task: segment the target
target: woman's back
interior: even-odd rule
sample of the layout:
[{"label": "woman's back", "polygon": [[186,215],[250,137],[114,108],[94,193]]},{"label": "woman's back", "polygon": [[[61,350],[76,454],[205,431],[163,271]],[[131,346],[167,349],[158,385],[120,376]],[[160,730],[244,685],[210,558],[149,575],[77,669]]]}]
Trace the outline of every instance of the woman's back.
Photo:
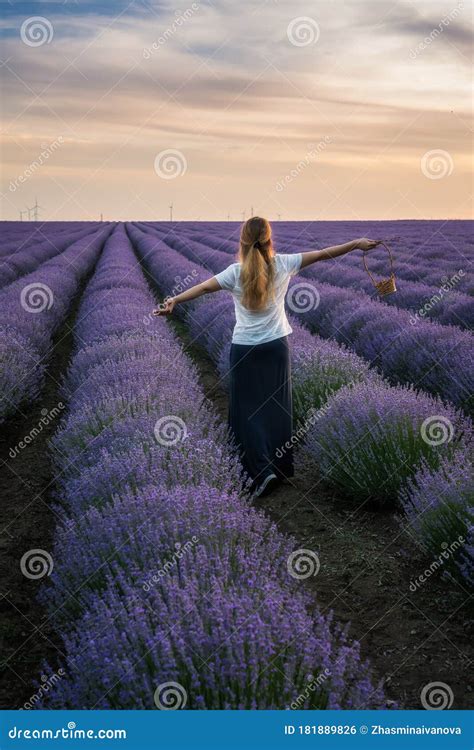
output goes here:
[{"label": "woman's back", "polygon": [[241,262],[234,263],[217,275],[215,277],[221,288],[231,292],[234,300],[236,319],[232,342],[236,344],[252,345],[267,342],[288,335],[292,330],[286,317],[285,308],[285,297],[288,287],[290,277],[299,271],[302,259],[301,253],[294,254],[276,254],[273,259],[275,272],[274,277],[273,294],[264,308],[256,311],[247,309],[242,303],[243,290],[240,278],[241,270]]}]

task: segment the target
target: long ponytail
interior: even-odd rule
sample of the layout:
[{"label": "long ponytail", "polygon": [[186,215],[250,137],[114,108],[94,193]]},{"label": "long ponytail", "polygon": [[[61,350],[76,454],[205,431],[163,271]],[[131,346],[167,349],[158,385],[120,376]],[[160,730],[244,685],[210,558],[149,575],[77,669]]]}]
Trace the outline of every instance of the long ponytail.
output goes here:
[{"label": "long ponytail", "polygon": [[240,240],[239,258],[241,265],[240,277],[242,288],[242,305],[253,312],[263,310],[274,296],[275,269],[274,264],[274,252],[271,234],[271,227],[268,221],[259,217],[253,217],[242,225]]}]

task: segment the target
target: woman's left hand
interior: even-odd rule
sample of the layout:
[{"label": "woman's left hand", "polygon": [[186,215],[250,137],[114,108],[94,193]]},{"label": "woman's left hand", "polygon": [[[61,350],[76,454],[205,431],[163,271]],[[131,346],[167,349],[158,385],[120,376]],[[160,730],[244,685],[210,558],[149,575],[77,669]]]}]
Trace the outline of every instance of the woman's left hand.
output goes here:
[{"label": "woman's left hand", "polygon": [[372,249],[373,249],[382,243],[382,240],[373,240],[366,238],[361,238],[356,241],[357,243],[356,248],[361,250],[367,252]]},{"label": "woman's left hand", "polygon": [[172,313],[176,303],[175,298],[171,297],[163,302],[157,309],[153,310],[153,316],[169,315]]}]

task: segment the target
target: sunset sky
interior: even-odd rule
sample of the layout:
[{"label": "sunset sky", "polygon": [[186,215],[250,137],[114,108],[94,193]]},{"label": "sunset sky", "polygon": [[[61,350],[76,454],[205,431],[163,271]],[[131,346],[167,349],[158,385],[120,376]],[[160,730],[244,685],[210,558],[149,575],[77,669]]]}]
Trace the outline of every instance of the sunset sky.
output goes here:
[{"label": "sunset sky", "polygon": [[319,2],[272,0],[216,0],[197,2],[55,0],[30,2],[2,0],[2,219],[14,219],[38,198],[41,219],[132,219],[168,219],[170,202],[176,219],[241,220],[244,211],[281,219],[471,218],[472,194],[471,28],[472,6],[467,0],[326,0]]}]

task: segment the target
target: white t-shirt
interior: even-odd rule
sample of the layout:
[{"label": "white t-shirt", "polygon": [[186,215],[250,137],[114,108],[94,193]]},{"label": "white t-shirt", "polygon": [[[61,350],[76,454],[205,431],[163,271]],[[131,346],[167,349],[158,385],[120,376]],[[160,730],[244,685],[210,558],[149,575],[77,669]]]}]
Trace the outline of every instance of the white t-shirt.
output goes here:
[{"label": "white t-shirt", "polygon": [[232,342],[237,344],[252,345],[263,343],[288,335],[292,330],[286,316],[285,309],[285,297],[288,287],[290,277],[298,272],[301,266],[302,254],[278,254],[274,255],[275,269],[275,275],[274,298],[265,309],[258,311],[250,311],[241,304],[242,290],[240,283],[240,263],[233,263],[223,271],[214,275],[221,288],[231,292],[234,300],[236,322],[233,333]]}]

